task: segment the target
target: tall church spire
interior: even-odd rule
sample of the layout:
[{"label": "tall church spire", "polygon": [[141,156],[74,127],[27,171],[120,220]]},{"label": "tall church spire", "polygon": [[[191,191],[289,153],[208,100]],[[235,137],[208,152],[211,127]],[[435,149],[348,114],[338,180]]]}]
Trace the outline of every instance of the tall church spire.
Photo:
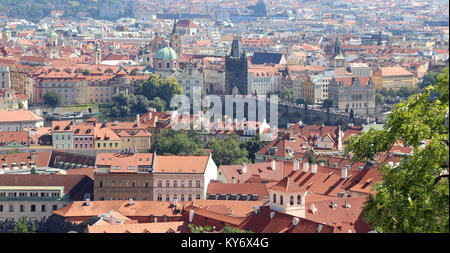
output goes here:
[{"label": "tall church spire", "polygon": [[171,35],[172,33],[172,35],[177,34],[176,25],[177,20],[174,18],[174,22],[173,27]]},{"label": "tall church spire", "polygon": [[340,45],[339,36],[337,33],[337,35],[334,47],[334,53],[333,58],[337,56],[340,52]]}]

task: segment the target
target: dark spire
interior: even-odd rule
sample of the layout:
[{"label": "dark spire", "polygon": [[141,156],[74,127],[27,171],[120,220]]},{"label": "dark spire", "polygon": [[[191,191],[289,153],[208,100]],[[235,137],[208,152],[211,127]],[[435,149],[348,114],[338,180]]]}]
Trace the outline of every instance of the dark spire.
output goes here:
[{"label": "dark spire", "polygon": [[340,45],[339,36],[337,33],[337,35],[334,47],[334,53],[333,58],[337,56],[339,54],[340,50]]},{"label": "dark spire", "polygon": [[176,28],[176,23],[177,21],[174,17],[174,22],[172,32],[171,34],[173,35],[177,33]]},{"label": "dark spire", "polygon": [[240,44],[238,39],[236,38],[235,38],[232,43],[231,48],[230,56],[235,57],[240,57]]}]

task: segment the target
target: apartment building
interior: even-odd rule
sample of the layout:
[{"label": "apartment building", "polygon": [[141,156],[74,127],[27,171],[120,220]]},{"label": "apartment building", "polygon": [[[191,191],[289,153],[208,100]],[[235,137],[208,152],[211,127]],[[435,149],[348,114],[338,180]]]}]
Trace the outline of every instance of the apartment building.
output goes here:
[{"label": "apartment building", "polygon": [[414,74],[405,69],[401,67],[381,67],[380,70],[375,73],[373,77],[373,81],[377,90],[384,88],[389,90],[390,89],[397,90],[402,87],[417,87],[417,79]]},{"label": "apartment building", "polygon": [[52,215],[52,211],[58,210],[64,206],[73,202],[83,200],[92,197],[93,189],[93,179],[83,175],[6,175],[0,175],[0,220],[11,219],[17,220],[25,216],[32,219],[40,219]]},{"label": "apartment building", "polygon": [[217,178],[217,167],[210,156],[165,156],[148,153],[137,153],[133,150],[124,150],[120,153],[102,153],[97,156],[95,175],[96,181],[94,188],[97,200],[124,200],[128,199],[141,200],[164,201],[191,201],[194,199],[206,199],[207,187],[210,181]]},{"label": "apartment building", "polygon": [[44,118],[28,110],[0,110],[0,131],[21,131],[25,128],[36,128],[43,127],[44,123]]}]

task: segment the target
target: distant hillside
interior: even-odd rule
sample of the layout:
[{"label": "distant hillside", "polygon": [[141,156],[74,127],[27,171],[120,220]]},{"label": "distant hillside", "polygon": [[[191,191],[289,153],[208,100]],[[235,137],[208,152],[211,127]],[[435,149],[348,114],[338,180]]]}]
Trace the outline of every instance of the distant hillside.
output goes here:
[{"label": "distant hillside", "polygon": [[52,10],[60,10],[64,11],[64,17],[76,17],[78,12],[87,12],[88,16],[96,18],[114,19],[122,17],[131,16],[131,10],[128,4],[129,0],[74,0],[70,1],[64,0],[0,0],[0,13],[10,17],[27,19],[35,22],[50,15]]}]

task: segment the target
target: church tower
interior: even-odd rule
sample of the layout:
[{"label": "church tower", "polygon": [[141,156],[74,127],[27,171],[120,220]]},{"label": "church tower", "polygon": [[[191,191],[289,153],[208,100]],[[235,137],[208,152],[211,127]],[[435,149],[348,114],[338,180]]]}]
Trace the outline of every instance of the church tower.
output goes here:
[{"label": "church tower", "polygon": [[246,55],[245,50],[242,50],[239,39],[235,38],[232,43],[230,53],[225,58],[225,66],[226,70],[225,77],[225,94],[228,95],[232,94],[237,95],[235,94],[248,95],[248,60]]},{"label": "church tower", "polygon": [[334,55],[331,57],[330,62],[330,66],[333,68],[345,68],[345,60],[346,60],[341,50],[340,45],[339,36],[337,36],[336,39],[334,47]]},{"label": "church tower", "polygon": [[181,56],[183,54],[183,50],[182,46],[183,44],[182,39],[182,35],[177,32],[176,25],[177,22],[174,18],[174,23],[171,35],[170,36],[170,40],[169,47],[173,48],[176,51],[177,55]]},{"label": "church tower", "polygon": [[58,40],[58,36],[55,31],[52,30],[48,35],[47,39],[47,43],[46,45],[48,49],[48,58],[53,59],[59,58],[59,51]]},{"label": "church tower", "polygon": [[152,66],[153,62],[152,53],[151,55],[150,45],[147,45],[144,50],[143,54],[142,55],[142,60],[143,64],[144,64],[148,66]]},{"label": "church tower", "polygon": [[307,191],[296,184],[293,180],[288,177],[285,177],[280,181],[269,189],[270,202],[269,203],[270,209],[274,211],[289,214],[295,216],[304,218],[306,215],[306,206],[305,204]]},{"label": "church tower", "polygon": [[101,64],[102,60],[101,51],[98,40],[96,43],[95,52],[95,63],[96,65]]}]

